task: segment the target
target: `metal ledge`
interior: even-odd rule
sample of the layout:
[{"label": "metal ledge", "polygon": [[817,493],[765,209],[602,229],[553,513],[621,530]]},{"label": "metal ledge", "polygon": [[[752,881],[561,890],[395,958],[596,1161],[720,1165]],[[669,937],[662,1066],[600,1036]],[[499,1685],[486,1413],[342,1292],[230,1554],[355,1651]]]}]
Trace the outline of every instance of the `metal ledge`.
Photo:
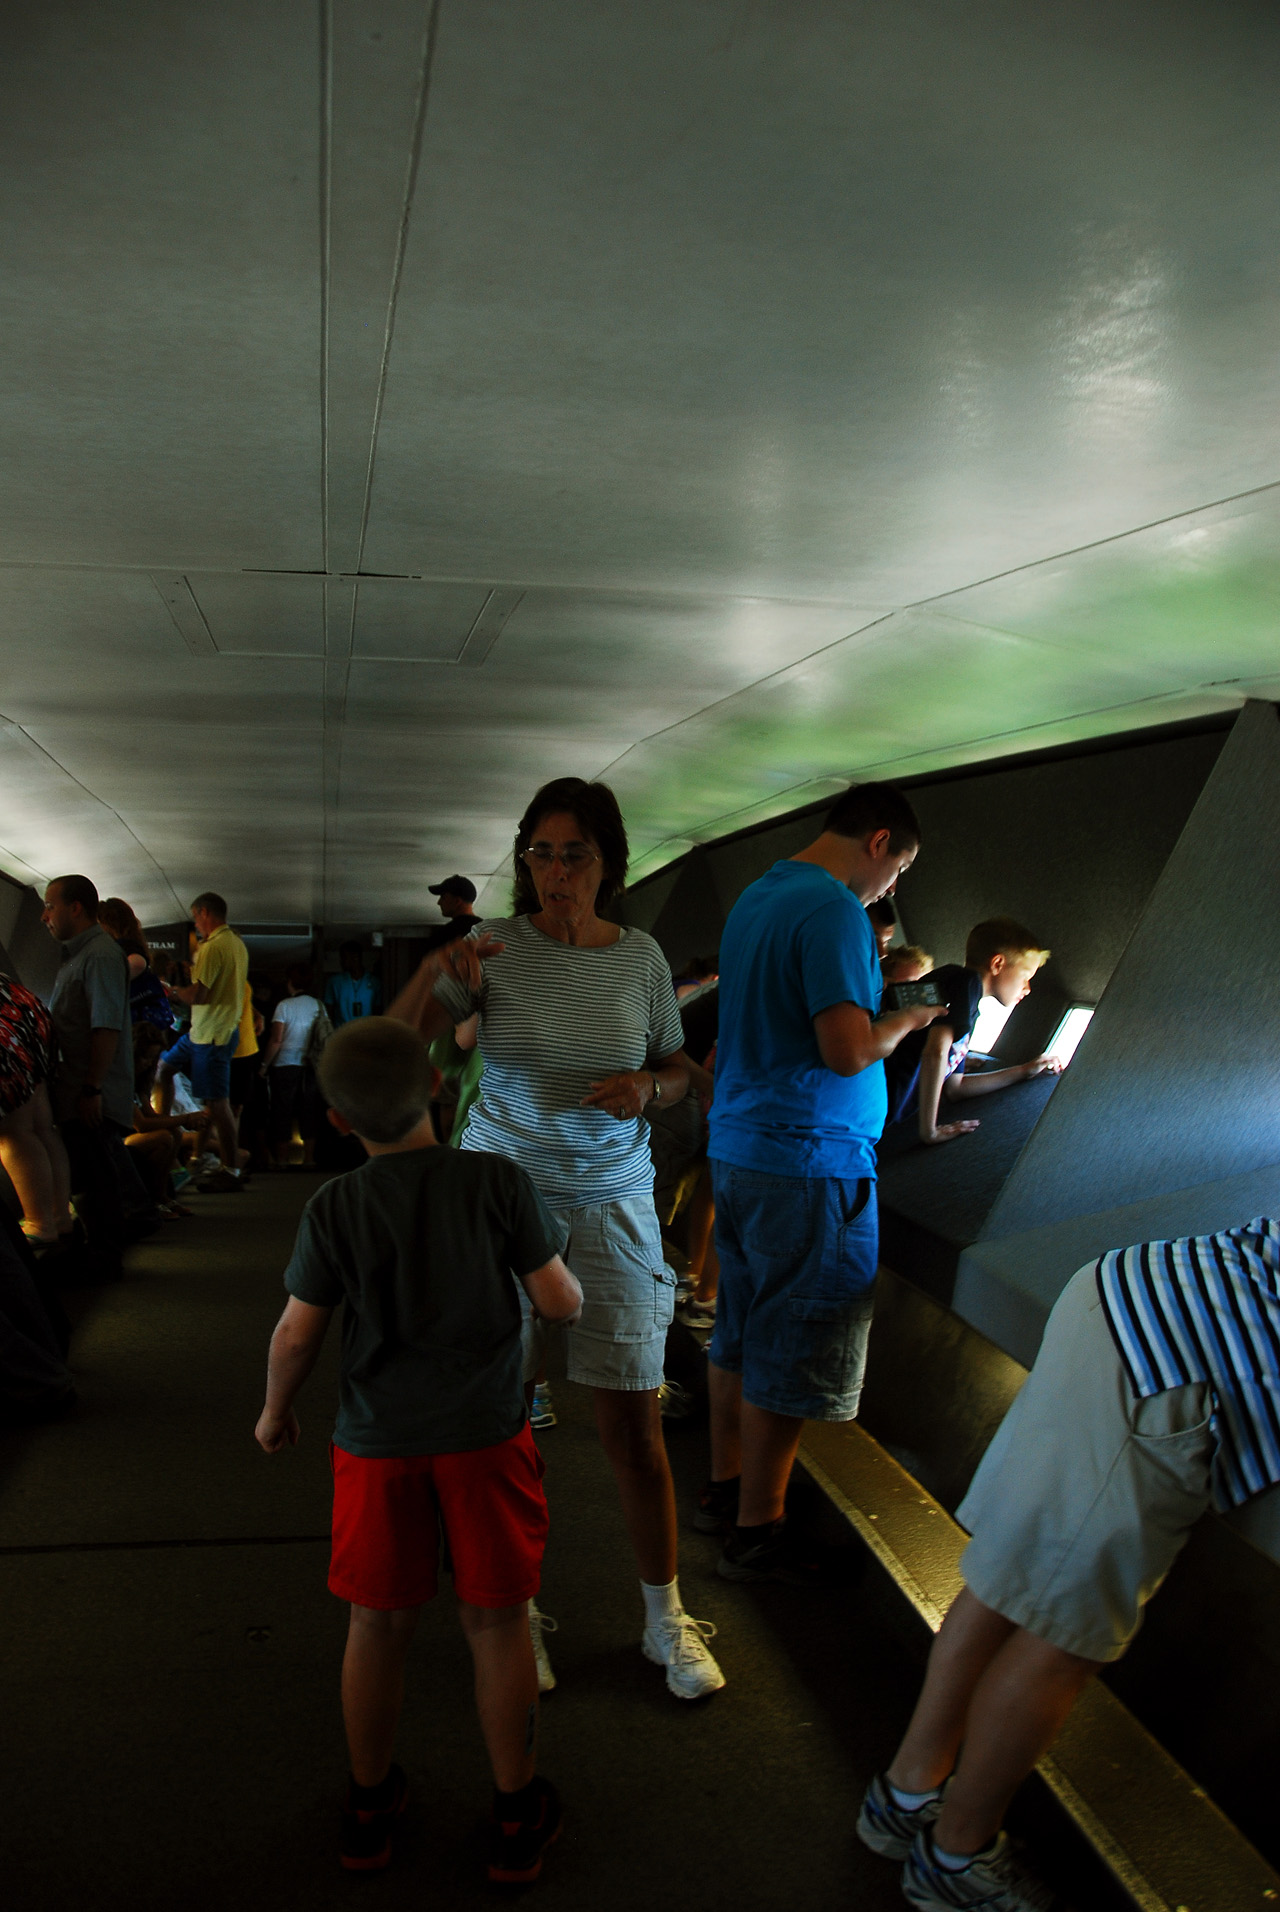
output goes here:
[{"label": "metal ledge", "polygon": [[[1280,1901],[1280,1878],[1203,1791],[1106,1687],[1096,1680],[1087,1687],[1038,1772],[1057,1802],[1141,1912],[1266,1912]],[[963,1582],[958,1565],[966,1535],[944,1508],[859,1425],[808,1423],[799,1452],[802,1463],[927,1626],[935,1632]]]}]

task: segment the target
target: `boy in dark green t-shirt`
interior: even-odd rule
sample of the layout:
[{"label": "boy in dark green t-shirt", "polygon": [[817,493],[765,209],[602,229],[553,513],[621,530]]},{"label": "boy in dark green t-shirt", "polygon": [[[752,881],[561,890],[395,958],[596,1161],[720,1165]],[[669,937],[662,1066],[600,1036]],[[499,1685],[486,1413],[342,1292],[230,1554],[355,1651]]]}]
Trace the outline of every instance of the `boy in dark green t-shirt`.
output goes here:
[{"label": "boy in dark green t-shirt", "polygon": [[378,1870],[390,1861],[392,1827],[406,1800],[406,1775],[391,1761],[407,1651],[421,1606],[435,1594],[441,1536],[447,1539],[462,1625],[474,1658],[478,1710],[496,1785],[487,1868],[492,1881],[521,1884],[536,1877],[562,1818],[556,1789],[534,1773],[538,1685],[527,1605],[536,1593],[547,1522],[541,1463],[529,1429],[521,1378],[519,1281],[536,1312],[550,1322],[576,1318],[582,1292],[555,1250],[556,1231],[524,1171],[502,1158],[436,1147],[429,1109],[437,1078],[424,1043],[406,1024],[378,1016],[346,1024],[327,1043],[318,1071],[334,1127],[359,1136],[371,1158],[358,1169],[325,1184],[307,1204],[284,1281],[290,1298],[271,1342],[266,1400],[255,1437],[273,1455],[299,1439],[293,1400],[317,1360],[333,1310],[343,1308],[340,1401],[333,1442],[334,1504],[330,1589],[352,1605],[341,1687],[351,1772],[340,1837],[340,1860],[349,1870]]}]

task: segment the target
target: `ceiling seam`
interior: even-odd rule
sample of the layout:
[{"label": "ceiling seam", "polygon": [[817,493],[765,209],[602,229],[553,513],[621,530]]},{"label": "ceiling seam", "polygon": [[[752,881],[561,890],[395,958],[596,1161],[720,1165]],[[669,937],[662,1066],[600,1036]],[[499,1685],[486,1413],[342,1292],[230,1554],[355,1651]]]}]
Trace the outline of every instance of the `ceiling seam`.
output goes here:
[{"label": "ceiling seam", "polygon": [[793,660],[760,678],[740,687],[637,740],[605,765],[597,775],[603,776],[623,762],[633,751],[650,744],[724,705],[750,693],[827,653],[892,621],[901,612],[893,610],[797,659]]},{"label": "ceiling seam", "polygon": [[[330,572],[326,566],[320,570],[199,564],[180,560],[119,563],[0,558],[0,569],[24,569],[132,575],[169,570],[223,576],[313,576],[339,578],[380,577],[435,583],[484,583],[489,586],[640,598],[653,597],[698,602],[782,603],[821,607],[853,602],[847,597],[805,597],[794,594],[775,596],[760,592],[700,592],[692,588],[666,593],[653,586],[505,579],[447,574],[367,573],[359,569]],[[1280,478],[1108,534],[1104,537],[1035,558],[949,589],[893,605],[886,614],[922,608],[1018,575],[1199,516],[1280,490]],[[367,473],[360,545],[361,558],[371,494],[373,456],[381,410],[393,320],[389,310],[375,411],[375,424]]]},{"label": "ceiling seam", "polygon": [[371,507],[374,471],[401,283],[422,152],[442,0],[429,0],[424,34],[415,119],[407,167],[377,383],[357,548],[357,572],[362,564]]},{"label": "ceiling seam", "polygon": [[318,197],[320,264],[320,356],[319,371],[320,449],[321,569],[326,575],[329,570],[329,428],[331,281],[332,242],[331,227],[333,100],[333,0],[320,0],[319,13],[321,89],[319,123],[319,190]]},{"label": "ceiling seam", "polygon": [[[21,856],[4,845],[0,845],[0,855],[21,866],[28,871],[42,883],[47,885],[51,879]],[[6,871],[6,875],[11,874]],[[11,878],[16,881],[19,879]]]},{"label": "ceiling seam", "polygon": [[[336,850],[340,807],[343,748],[360,572],[371,509],[373,480],[400,289],[422,152],[437,38],[440,0],[430,0],[425,20],[414,123],[407,163],[370,432],[354,571],[344,575],[353,582],[341,657],[335,656],[331,642],[329,547],[326,509],[323,588],[325,665],[321,900],[323,919],[330,920],[331,862]],[[332,57],[330,52],[327,73],[330,112],[332,93]],[[331,250],[331,219],[327,224],[325,245]],[[327,9],[333,0],[322,0]]]},{"label": "ceiling seam", "polygon": [[330,855],[330,765],[333,746],[329,713],[330,651],[329,616],[329,431],[332,228],[333,35],[333,0],[319,0],[319,255],[320,345],[319,385],[320,431],[320,517],[322,573],[321,599],[322,671],[322,698],[320,749],[321,847],[320,890],[322,914],[327,914]]},{"label": "ceiling seam", "polygon": [[1064,562],[1069,559],[1197,516],[1257,497],[1280,488],[1280,481],[1269,481],[1264,484],[1103,537],[1005,570],[944,592],[912,601],[901,608],[916,609],[1049,565]]},{"label": "ceiling seam", "polygon": [[151,864],[172,898],[180,916],[186,916],[186,906],[182,904],[167,873],[154,855],[118,810],[86,785],[62,763],[21,724],[7,717],[0,716],[0,724],[20,736],[28,746],[45,759],[95,803],[107,811],[121,826]]}]

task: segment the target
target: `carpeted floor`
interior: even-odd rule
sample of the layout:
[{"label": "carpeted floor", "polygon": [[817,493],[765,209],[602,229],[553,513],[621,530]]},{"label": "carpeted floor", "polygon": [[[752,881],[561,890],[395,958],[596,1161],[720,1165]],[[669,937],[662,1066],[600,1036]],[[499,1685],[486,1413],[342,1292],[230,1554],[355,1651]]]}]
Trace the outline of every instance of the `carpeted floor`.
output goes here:
[{"label": "carpeted floor", "polygon": [[[344,1874],[336,1864],[336,1811],[346,1770],[336,1690],[346,1611],[327,1593],[328,1439],[336,1390],[336,1336],[300,1400],[301,1446],[270,1460],[253,1443],[269,1335],[282,1303],[281,1275],[311,1176],[259,1178],[243,1196],[199,1199],[199,1213],[132,1251],[123,1283],[75,1300],[78,1413],[64,1422],[0,1437],[0,1784],[5,1912],[316,1912],[377,1905],[381,1912],[492,1905],[498,1895],[479,1879],[479,1831],[490,1788],[470,1696],[469,1663],[446,1593],[427,1611],[414,1649],[400,1750],[414,1789],[394,1868],[371,1879]],[[642,1610],[627,1542],[584,1392],[555,1382],[559,1425],[542,1436],[553,1522],[541,1604],[561,1625],[551,1644],[560,1685],[543,1707],[541,1767],[563,1790],[568,1822],[536,1893],[553,1912],[646,1912],[664,1903],[749,1912],[899,1909],[898,1869],[864,1851],[852,1825],[862,1785],[893,1748],[916,1691],[923,1648],[882,1578],[809,1482],[797,1482],[800,1517],[828,1518],[845,1544],[827,1590],[740,1589],[714,1575],[717,1541],[685,1531],[681,1579],[688,1609],[715,1622],[728,1689],[699,1706],[676,1701],[638,1649]],[[1076,1840],[1043,1813],[1031,1828],[1077,1905],[1101,1912],[1120,1903]],[[706,1472],[706,1424],[696,1420],[668,1430],[682,1511]]]},{"label": "carpeted floor", "polygon": [[[396,1866],[374,1880],[348,1878],[334,1862],[335,1809],[345,1769],[336,1691],[345,1612],[326,1590],[327,1442],[335,1388],[334,1346],[301,1400],[302,1445],[271,1461],[252,1442],[269,1333],[282,1301],[280,1278],[299,1208],[315,1181],[301,1175],[259,1180],[241,1197],[203,1198],[198,1215],[133,1250],[126,1280],[94,1298],[78,1328],[72,1356],[82,1405],[77,1416],[0,1442],[0,1599],[5,1617],[2,1683],[5,1901],[11,1912],[144,1912],[170,1907],[314,1912],[357,1904],[392,1908],[492,1903],[477,1874],[478,1827],[489,1798],[464,1652],[447,1595],[425,1615],[413,1659],[401,1750],[415,1789]],[[687,1533],[681,1579],[690,1610],[714,1621],[729,1688],[703,1706],[678,1703],[637,1649],[642,1614],[628,1547],[583,1393],[558,1383],[559,1427],[542,1436],[553,1519],[542,1603],[562,1629],[551,1644],[561,1685],[544,1707],[541,1763],[566,1795],[567,1830],[538,1891],[555,1909],[648,1908],[666,1898],[748,1912],[795,1903],[815,1912],[901,1906],[896,1871],[857,1846],[851,1827],[860,1785],[891,1745],[917,1680],[913,1655],[879,1627],[857,1584],[827,1593],[735,1589],[714,1576],[715,1541]],[[705,1427],[675,1426],[669,1440],[683,1506],[705,1470]]]}]

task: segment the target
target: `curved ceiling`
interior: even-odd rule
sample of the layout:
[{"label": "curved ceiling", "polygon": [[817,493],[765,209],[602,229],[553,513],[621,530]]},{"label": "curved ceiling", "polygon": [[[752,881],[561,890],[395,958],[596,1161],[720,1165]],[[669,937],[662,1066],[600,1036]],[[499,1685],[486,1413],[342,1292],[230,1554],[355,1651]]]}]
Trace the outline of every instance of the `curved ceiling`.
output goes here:
[{"label": "curved ceiling", "polygon": [[160,921],[212,882],[241,917],[377,923],[433,916],[425,885],[458,868],[486,887],[531,788],[553,774],[605,775],[620,791],[641,875],[700,840],[817,797],[860,774],[901,775],[1219,709],[1280,691],[1280,116],[1280,18],[1270,4],[896,0],[892,7],[813,0],[321,0],[46,2],[0,23],[0,232],[4,422],[0,468],[0,865],[28,881],[80,866]]}]

